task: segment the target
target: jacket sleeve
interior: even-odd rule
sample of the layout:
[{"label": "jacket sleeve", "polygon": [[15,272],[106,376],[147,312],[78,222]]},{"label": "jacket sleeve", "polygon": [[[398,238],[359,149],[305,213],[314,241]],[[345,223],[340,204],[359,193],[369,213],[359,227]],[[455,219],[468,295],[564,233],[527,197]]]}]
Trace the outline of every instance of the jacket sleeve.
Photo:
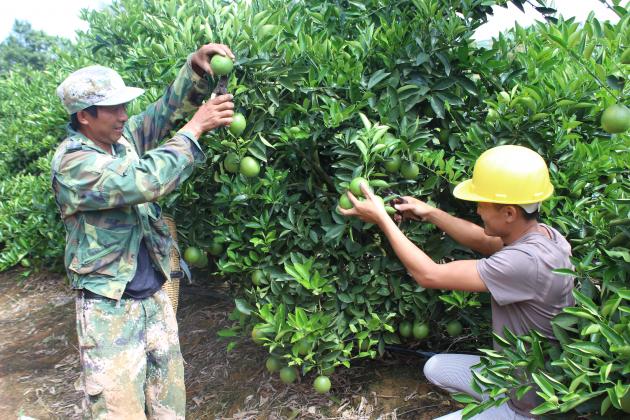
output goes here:
[{"label": "jacket sleeve", "polygon": [[181,130],[162,146],[147,152],[138,160],[128,157],[115,157],[84,146],[79,150],[67,152],[62,158],[58,170],[54,172],[53,182],[56,198],[64,218],[81,211],[100,210],[135,205],[141,203],[154,201],[173,190],[189,177],[196,165],[205,161],[205,156],[193,135]]},{"label": "jacket sleeve", "polygon": [[160,140],[166,136],[177,122],[198,108],[211,91],[210,84],[206,79],[199,76],[193,71],[191,63],[192,53],[187,59],[186,63],[180,70],[177,76],[159,100],[153,103],[143,112],[130,118],[125,126],[125,137],[133,141],[139,156],[158,146]]}]

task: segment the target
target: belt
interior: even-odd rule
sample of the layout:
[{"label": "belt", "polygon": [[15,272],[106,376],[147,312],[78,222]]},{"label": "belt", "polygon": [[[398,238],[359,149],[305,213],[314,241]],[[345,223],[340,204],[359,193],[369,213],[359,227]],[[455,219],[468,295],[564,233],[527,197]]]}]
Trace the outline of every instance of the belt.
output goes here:
[{"label": "belt", "polygon": [[[115,301],[115,300],[95,293],[90,291],[91,290],[84,289],[80,289],[79,291],[78,289],[79,296],[83,296],[83,298],[88,299],[110,300]],[[120,298],[124,300],[129,299],[133,299],[132,297],[124,295]]]}]

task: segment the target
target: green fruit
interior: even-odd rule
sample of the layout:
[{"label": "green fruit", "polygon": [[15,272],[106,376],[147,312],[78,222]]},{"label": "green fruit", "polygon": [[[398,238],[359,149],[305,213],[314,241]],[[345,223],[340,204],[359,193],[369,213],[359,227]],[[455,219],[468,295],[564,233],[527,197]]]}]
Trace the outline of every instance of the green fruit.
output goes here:
[{"label": "green fruit", "polygon": [[328,376],[330,376],[334,374],[335,368],[334,366],[328,366],[330,367],[323,368],[321,371],[321,375]]},{"label": "green fruit", "polygon": [[208,258],[206,253],[204,252],[202,252],[201,259],[197,262],[196,267],[199,268],[205,268],[208,264]]},{"label": "green fruit", "polygon": [[223,56],[219,54],[215,54],[210,61],[210,65],[213,73],[218,76],[228,75],[233,69],[233,61],[228,57]]},{"label": "green fruit", "polygon": [[324,394],[328,392],[331,388],[331,384],[330,379],[326,376],[321,375],[323,376],[318,376],[314,381],[313,386],[316,392],[320,394]]},{"label": "green fruit", "polygon": [[265,335],[263,331],[261,329],[254,327],[251,333],[251,337],[254,342],[258,344],[262,344],[264,341]]},{"label": "green fruit", "polygon": [[251,157],[247,156],[241,160],[240,165],[240,173],[245,176],[250,177],[255,177],[259,174],[260,170],[260,166],[256,160]]},{"label": "green fruit", "polygon": [[254,285],[259,286],[262,282],[265,277],[264,272],[261,270],[256,270],[252,273],[251,278],[251,280]]},{"label": "green fruit", "polygon": [[239,158],[237,154],[233,153],[229,153],[224,160],[224,166],[225,170],[231,173],[235,173],[238,172],[239,168]]},{"label": "green fruit", "polygon": [[282,368],[282,362],[276,357],[272,356],[267,359],[266,363],[266,367],[268,371],[272,373],[278,371]]},{"label": "green fruit", "polygon": [[463,328],[462,324],[458,321],[457,320],[453,320],[448,323],[446,327],[447,334],[451,337],[456,337],[462,334]]},{"label": "green fruit", "polygon": [[208,250],[209,253],[213,256],[220,256],[223,252],[223,246],[220,242],[213,241],[210,246]]},{"label": "green fruit", "polygon": [[311,343],[305,338],[300,340],[295,344],[294,343],[294,347],[296,350],[297,354],[303,356],[307,355],[311,348]]},{"label": "green fruit", "polygon": [[297,378],[297,372],[294,367],[291,367],[287,366],[280,369],[280,378],[282,382],[286,384],[290,384],[294,382]]},{"label": "green fruit", "polygon": [[198,248],[194,247],[189,247],[185,250],[184,255],[184,260],[191,265],[196,266],[201,262],[203,261],[203,255],[202,251]]},{"label": "green fruit", "polygon": [[[627,48],[624,52],[621,57],[621,63],[624,64],[630,64],[630,48]],[[630,404],[630,396],[628,399]]]},{"label": "green fruit", "polygon": [[396,214],[397,212],[397,211],[394,207],[387,205],[385,205],[385,209],[388,214],[391,215]]},{"label": "green fruit", "polygon": [[497,111],[491,108],[490,108],[486,117],[486,121],[491,123],[496,121],[499,119],[499,115]]},{"label": "green fruit", "polygon": [[353,194],[357,197],[363,197],[363,192],[360,187],[360,183],[366,185],[369,189],[369,184],[367,180],[365,178],[359,177],[355,177],[351,182],[349,188],[352,193]]},{"label": "green fruit", "polygon": [[429,328],[428,324],[424,322],[417,321],[413,323],[412,333],[414,338],[418,340],[420,340],[426,338],[429,334]]},{"label": "green fruit", "polygon": [[621,104],[616,104],[608,107],[602,114],[601,121],[602,128],[607,132],[612,134],[625,132],[630,126],[630,110],[625,106]]},{"label": "green fruit", "polygon": [[237,137],[241,135],[244,131],[246,126],[246,120],[244,116],[240,113],[234,113],[233,117],[232,118],[232,122],[229,127],[229,131],[235,136]]},{"label": "green fruit", "polygon": [[353,205],[347,194],[345,194],[345,193],[341,195],[339,201],[339,207],[341,207],[343,209],[349,209],[353,208]]},{"label": "green fruit", "polygon": [[402,165],[401,169],[401,173],[403,177],[403,178],[411,180],[416,179],[419,173],[419,166],[414,162],[404,162]]},{"label": "green fruit", "polygon": [[402,161],[400,156],[398,155],[394,155],[385,161],[384,164],[385,170],[389,173],[397,173],[400,168]]},{"label": "green fruit", "polygon": [[399,325],[399,332],[401,336],[407,338],[411,336],[412,332],[412,325],[409,321],[403,320]]}]

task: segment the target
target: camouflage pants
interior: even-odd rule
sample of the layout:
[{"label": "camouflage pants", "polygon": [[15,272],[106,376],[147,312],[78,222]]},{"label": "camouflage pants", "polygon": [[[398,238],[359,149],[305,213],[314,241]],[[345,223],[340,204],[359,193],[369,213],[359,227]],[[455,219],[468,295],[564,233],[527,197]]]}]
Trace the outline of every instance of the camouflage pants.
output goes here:
[{"label": "camouflage pants", "polygon": [[105,299],[90,299],[79,296],[76,300],[76,318],[80,354],[83,371],[80,381],[84,394],[83,409],[85,418],[100,419],[183,419],[185,415],[185,397],[183,359],[180,351],[176,319],[167,294],[162,289],[151,297],[142,300],[122,299],[118,305],[116,301]]}]

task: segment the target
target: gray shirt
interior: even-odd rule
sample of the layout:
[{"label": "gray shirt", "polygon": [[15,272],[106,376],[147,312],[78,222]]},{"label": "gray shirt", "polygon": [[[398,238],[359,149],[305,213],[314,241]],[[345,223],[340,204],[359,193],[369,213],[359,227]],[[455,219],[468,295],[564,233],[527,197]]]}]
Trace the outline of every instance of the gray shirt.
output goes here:
[{"label": "gray shirt", "polygon": [[[561,312],[564,307],[575,305],[572,293],[574,281],[573,277],[552,273],[553,269],[564,268],[573,269],[570,261],[571,249],[569,243],[558,231],[544,224],[539,224],[549,232],[551,238],[539,232],[529,233],[487,258],[482,259],[477,262],[478,273],[491,294],[491,301],[493,330],[502,337],[504,326],[517,335],[527,334],[534,329],[546,337],[555,340],[551,325],[552,318]],[[519,401],[513,398],[510,405],[518,412],[525,415],[538,404],[535,393],[531,392]]]}]

